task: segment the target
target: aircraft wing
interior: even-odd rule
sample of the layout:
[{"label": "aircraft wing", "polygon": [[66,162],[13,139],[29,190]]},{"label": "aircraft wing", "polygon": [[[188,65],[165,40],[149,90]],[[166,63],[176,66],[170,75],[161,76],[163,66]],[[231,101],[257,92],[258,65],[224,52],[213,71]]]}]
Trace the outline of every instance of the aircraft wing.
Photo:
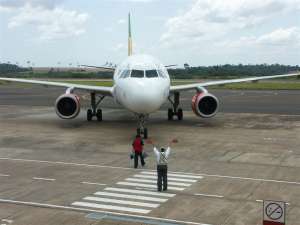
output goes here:
[{"label": "aircraft wing", "polygon": [[0,81],[16,82],[21,83],[34,84],[46,86],[60,87],[71,88],[82,90],[90,92],[94,92],[107,96],[112,96],[113,94],[113,87],[95,86],[85,85],[68,83],[58,82],[54,82],[38,80],[21,79],[13,78],[6,78],[0,77]]},{"label": "aircraft wing", "polygon": [[279,78],[296,76],[300,76],[300,72],[296,72],[298,73],[284,74],[280,75],[264,76],[247,78],[235,79],[225,80],[211,81],[200,83],[189,84],[183,85],[175,85],[170,87],[170,91],[172,92],[176,92],[188,90],[197,89],[201,89],[201,87],[206,87],[211,86],[228,84],[245,82],[261,80],[266,79],[270,79]]},{"label": "aircraft wing", "polygon": [[106,70],[112,72],[113,72],[117,69],[113,67],[98,66],[85,65],[81,65],[79,66],[90,68],[94,68]]}]

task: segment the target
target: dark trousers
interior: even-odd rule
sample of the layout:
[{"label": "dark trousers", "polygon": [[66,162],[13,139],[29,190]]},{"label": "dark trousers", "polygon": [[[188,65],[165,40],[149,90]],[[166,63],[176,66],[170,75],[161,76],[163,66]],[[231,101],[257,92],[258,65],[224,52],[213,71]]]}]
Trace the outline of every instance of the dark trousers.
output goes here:
[{"label": "dark trousers", "polygon": [[138,153],[135,153],[134,156],[134,168],[137,168],[138,166],[138,158],[140,157],[142,167],[143,166],[145,165],[144,157],[142,152]]},{"label": "dark trousers", "polygon": [[158,191],[161,191],[162,190],[162,186],[163,186],[163,190],[166,191],[167,189],[167,172],[168,168],[167,165],[157,165],[157,187]]}]

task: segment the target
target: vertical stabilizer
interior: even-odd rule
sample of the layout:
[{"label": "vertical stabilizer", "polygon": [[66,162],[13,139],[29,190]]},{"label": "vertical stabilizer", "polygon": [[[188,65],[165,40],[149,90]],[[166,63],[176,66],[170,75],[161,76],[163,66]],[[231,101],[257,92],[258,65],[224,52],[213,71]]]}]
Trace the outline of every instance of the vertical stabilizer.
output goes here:
[{"label": "vertical stabilizer", "polygon": [[129,12],[128,17],[128,56],[131,56],[132,54],[132,44],[131,29],[131,16]]}]

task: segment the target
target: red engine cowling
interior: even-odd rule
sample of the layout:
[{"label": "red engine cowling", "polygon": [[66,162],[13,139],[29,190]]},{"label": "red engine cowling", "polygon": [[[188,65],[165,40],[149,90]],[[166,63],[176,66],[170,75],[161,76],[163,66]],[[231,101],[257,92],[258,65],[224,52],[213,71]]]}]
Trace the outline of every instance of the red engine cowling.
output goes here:
[{"label": "red engine cowling", "polygon": [[72,119],[78,116],[78,115],[80,111],[80,99],[77,95],[73,94],[63,94],[56,99],[55,106],[56,112],[59,117],[63,119]]},{"label": "red engine cowling", "polygon": [[199,92],[201,93],[197,93],[192,99],[192,109],[196,115],[202,117],[207,118],[212,117],[216,114],[218,110],[219,102],[217,98],[213,95],[209,93],[203,92]]}]

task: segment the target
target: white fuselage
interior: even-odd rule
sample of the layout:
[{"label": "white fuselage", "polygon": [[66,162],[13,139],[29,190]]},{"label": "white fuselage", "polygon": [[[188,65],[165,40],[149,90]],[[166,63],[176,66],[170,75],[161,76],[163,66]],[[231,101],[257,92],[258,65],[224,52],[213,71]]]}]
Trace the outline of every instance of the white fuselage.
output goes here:
[{"label": "white fuselage", "polygon": [[170,80],[169,75],[165,67],[155,59],[153,57],[146,55],[134,55],[128,57],[125,61],[118,66],[114,74],[114,97],[116,101],[127,109],[135,113],[146,115],[155,111],[158,110],[167,99],[169,95],[170,87]]}]

